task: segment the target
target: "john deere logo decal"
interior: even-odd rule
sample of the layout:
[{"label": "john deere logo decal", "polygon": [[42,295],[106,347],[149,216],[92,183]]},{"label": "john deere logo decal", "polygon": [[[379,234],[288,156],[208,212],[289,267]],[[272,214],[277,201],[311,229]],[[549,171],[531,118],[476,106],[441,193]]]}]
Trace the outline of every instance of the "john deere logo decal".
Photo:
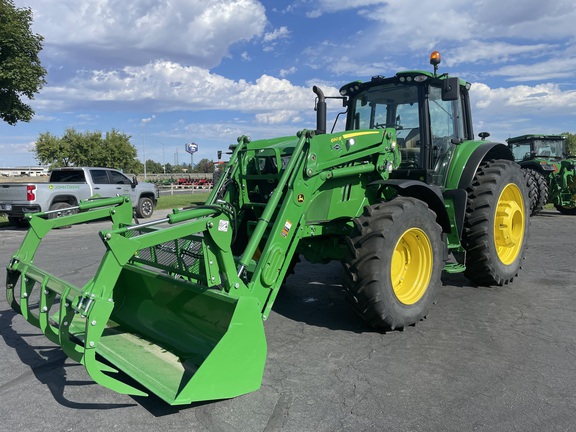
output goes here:
[{"label": "john deere logo decal", "polygon": [[304,194],[300,194],[302,193],[298,194],[297,198],[297,202],[299,203],[303,203],[305,200]]}]

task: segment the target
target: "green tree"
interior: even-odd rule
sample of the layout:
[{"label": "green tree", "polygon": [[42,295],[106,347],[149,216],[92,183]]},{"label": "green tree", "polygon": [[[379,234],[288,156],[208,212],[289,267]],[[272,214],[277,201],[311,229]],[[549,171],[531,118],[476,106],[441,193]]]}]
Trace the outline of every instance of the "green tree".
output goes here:
[{"label": "green tree", "polygon": [[163,169],[161,164],[150,159],[146,161],[146,166],[147,172],[148,174],[153,173],[163,173]]},{"label": "green tree", "polygon": [[566,133],[562,133],[561,135],[566,136],[566,153],[571,154],[569,155],[575,156],[576,154],[576,134],[572,134],[567,132]]},{"label": "green tree", "polygon": [[47,72],[41,65],[38,55],[42,48],[43,37],[31,32],[32,14],[30,8],[16,8],[12,0],[0,0],[0,119],[13,126],[19,121],[29,122],[34,114],[34,110],[20,99],[24,97],[34,99],[34,94],[38,92],[46,82],[44,78]]},{"label": "green tree", "polygon": [[195,166],[193,172],[198,173],[213,173],[214,169],[214,165],[213,162],[205,158],[199,161]]},{"label": "green tree", "polygon": [[137,150],[130,142],[130,136],[115,130],[108,132],[103,136],[101,132],[78,132],[73,128],[68,128],[60,139],[48,132],[41,134],[36,142],[35,151],[37,160],[42,164],[51,165],[52,168],[66,166],[99,166],[119,169],[125,172],[137,174],[143,172],[143,166],[137,159]]}]

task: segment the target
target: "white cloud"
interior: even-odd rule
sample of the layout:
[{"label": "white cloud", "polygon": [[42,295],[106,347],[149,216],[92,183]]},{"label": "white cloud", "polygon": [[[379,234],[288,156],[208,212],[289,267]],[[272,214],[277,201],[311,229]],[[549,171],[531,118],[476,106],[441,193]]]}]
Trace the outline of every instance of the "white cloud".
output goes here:
[{"label": "white cloud", "polygon": [[280,74],[281,77],[285,77],[289,75],[294,74],[297,70],[297,68],[293,66],[287,69],[281,69],[279,74]]},{"label": "white cloud", "polygon": [[183,66],[169,61],[157,61],[141,67],[128,66],[118,70],[106,71],[102,70],[79,74],[64,86],[48,86],[43,90],[42,97],[34,101],[37,107],[64,110],[73,110],[87,103],[102,102],[140,105],[145,100],[149,110],[174,111],[178,110],[197,111],[206,109],[233,110],[250,112],[291,109],[311,109],[315,96],[310,89],[293,85],[288,80],[263,75],[253,83],[243,80],[233,81],[202,68],[191,66]]},{"label": "white cloud", "polygon": [[472,40],[448,51],[445,57],[445,62],[447,66],[452,66],[464,63],[499,63],[528,58],[532,59],[543,56],[553,47],[549,44],[542,43],[542,44],[525,45],[499,41],[490,41]]},{"label": "white cloud", "polygon": [[336,12],[344,10],[361,8],[364,7],[387,3],[387,0],[322,0],[313,3],[315,8],[307,14],[311,18],[315,18],[325,13]]},{"label": "white cloud", "polygon": [[532,86],[520,85],[507,88],[500,87],[492,88],[482,83],[473,83],[471,90],[471,97],[475,131],[487,130],[492,134],[491,139],[501,141],[512,136],[530,133],[561,133],[573,130],[573,113],[576,108],[576,91],[563,91],[558,85],[549,83]]},{"label": "white cloud", "polygon": [[271,42],[279,39],[283,39],[289,37],[290,33],[290,32],[287,27],[283,26],[271,32],[267,33],[266,33],[263,38],[264,42]]},{"label": "white cloud", "polygon": [[505,66],[490,72],[487,75],[508,77],[508,81],[545,81],[563,78],[568,78],[572,79],[574,75],[573,71],[576,69],[576,58],[570,57],[564,57],[560,58],[554,58],[540,62],[533,62],[529,66],[523,65],[513,65]]},{"label": "white cloud", "polygon": [[174,60],[207,67],[217,66],[232,44],[241,41],[247,41],[262,34],[267,21],[264,7],[257,0],[205,0],[201,2],[185,0],[134,0],[130,1],[116,0],[25,0],[25,7],[31,6],[34,13],[34,30],[45,37],[44,46],[53,54],[61,54],[62,59],[71,53],[88,61],[92,57],[105,64],[143,64],[159,58]]},{"label": "white cloud", "polygon": [[567,109],[571,109],[576,108],[576,91],[562,91],[558,85],[550,83],[539,84],[534,86],[520,85],[507,88],[498,88],[492,89],[488,85],[481,83],[474,83],[471,89],[471,98],[475,107],[482,109],[489,109],[494,113],[503,113],[507,111],[511,108],[535,109],[541,114],[545,113],[549,115],[561,114],[565,114]]},{"label": "white cloud", "polygon": [[[375,61],[391,60],[398,65],[400,59],[421,55],[422,61],[418,64],[405,65],[411,68],[425,66],[424,60],[430,51],[437,49],[454,55],[446,58],[446,65],[453,66],[465,63],[476,64],[496,64],[545,57],[563,45],[567,51],[573,45],[574,31],[573,24],[576,20],[576,3],[565,0],[551,0],[545,3],[538,0],[528,0],[521,2],[514,0],[485,0],[471,3],[458,0],[441,0],[434,2],[423,2],[419,0],[354,1],[338,0],[326,0],[314,5],[316,15],[349,10],[368,21],[356,35],[350,35],[345,43],[333,41],[334,47],[329,43],[316,43],[310,48],[317,56],[309,58],[309,63],[327,64],[334,73],[346,73],[355,62],[357,69],[369,70]],[[349,66],[340,62],[344,51],[349,58],[346,62]],[[376,25],[370,25],[370,21],[375,21]]]},{"label": "white cloud", "polygon": [[293,123],[298,121],[301,117],[299,116],[297,111],[289,110],[280,110],[273,112],[269,112],[256,114],[255,118],[259,123],[270,124],[281,124],[290,122]]}]

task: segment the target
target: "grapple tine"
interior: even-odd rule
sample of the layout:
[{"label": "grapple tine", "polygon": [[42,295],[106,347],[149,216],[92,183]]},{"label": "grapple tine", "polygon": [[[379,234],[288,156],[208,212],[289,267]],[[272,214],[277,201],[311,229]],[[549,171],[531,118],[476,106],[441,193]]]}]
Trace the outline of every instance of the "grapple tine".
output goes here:
[{"label": "grapple tine", "polygon": [[117,372],[117,370],[109,367],[96,359],[96,351],[93,349],[87,349],[84,356],[84,365],[91,378],[98,384],[122,394],[137,396],[148,396],[148,394],[132,386],[107,375],[103,372]]}]

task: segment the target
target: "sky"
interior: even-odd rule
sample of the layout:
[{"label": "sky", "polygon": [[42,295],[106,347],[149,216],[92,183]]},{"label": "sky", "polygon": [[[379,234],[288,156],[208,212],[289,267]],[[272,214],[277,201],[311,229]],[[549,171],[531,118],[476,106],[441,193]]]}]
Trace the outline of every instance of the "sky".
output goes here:
[{"label": "sky", "polygon": [[[60,137],[70,127],[79,132],[117,130],[129,135],[141,161],[151,159],[160,163],[196,163],[201,159],[217,160],[217,150],[225,151],[242,134],[255,139],[294,135],[301,129],[315,129],[314,94],[311,87],[318,85],[327,96],[337,96],[341,85],[356,80],[366,81],[375,75],[391,76],[402,70],[432,70],[428,56],[436,49],[443,55],[439,70],[472,82],[471,93],[475,134],[486,130],[496,142],[527,133],[576,133],[576,3],[572,0],[471,0],[271,0],[14,0],[16,7],[33,10],[33,31],[44,37],[40,60],[47,71],[46,84],[30,103],[37,115],[28,123],[19,122],[15,127],[0,122],[0,167],[38,165],[33,150],[36,139],[45,131]],[[328,107],[329,127],[342,106],[331,100]],[[186,143],[198,143],[198,152],[192,156],[185,152]]]}]

